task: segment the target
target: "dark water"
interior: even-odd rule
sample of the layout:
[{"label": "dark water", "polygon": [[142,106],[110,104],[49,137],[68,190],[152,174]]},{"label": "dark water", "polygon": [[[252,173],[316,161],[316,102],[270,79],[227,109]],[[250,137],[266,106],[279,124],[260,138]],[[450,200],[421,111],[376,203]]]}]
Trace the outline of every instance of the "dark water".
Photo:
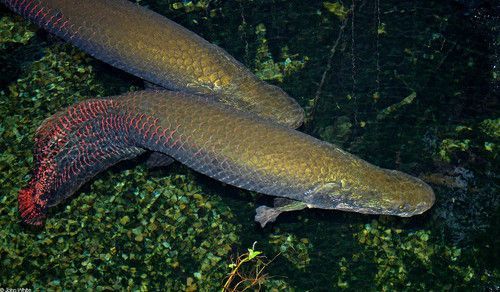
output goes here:
[{"label": "dark water", "polygon": [[252,221],[256,205],[272,203],[270,198],[229,187],[190,171],[179,164],[165,169],[148,170],[140,158],[114,167],[86,185],[72,200],[54,209],[44,230],[32,230],[19,226],[16,193],[29,179],[32,166],[32,135],[42,120],[62,107],[91,96],[103,96],[142,88],[142,81],[98,61],[27,23],[1,6],[0,47],[0,183],[2,190],[0,197],[0,287],[54,289],[127,289],[220,290],[232,268],[228,265],[253,245],[268,258],[247,262],[231,287],[270,260],[255,288],[270,290],[324,291],[341,289],[356,290],[465,290],[496,291],[500,289],[499,258],[500,219],[498,182],[500,133],[499,96],[500,25],[499,8],[494,1],[263,1],[139,1],[224,48],[263,78],[283,88],[305,108],[309,118],[300,130],[333,143],[379,166],[405,171],[428,182],[436,192],[436,205],[423,215],[407,219],[332,211],[308,210],[282,215],[274,225],[261,229]]}]

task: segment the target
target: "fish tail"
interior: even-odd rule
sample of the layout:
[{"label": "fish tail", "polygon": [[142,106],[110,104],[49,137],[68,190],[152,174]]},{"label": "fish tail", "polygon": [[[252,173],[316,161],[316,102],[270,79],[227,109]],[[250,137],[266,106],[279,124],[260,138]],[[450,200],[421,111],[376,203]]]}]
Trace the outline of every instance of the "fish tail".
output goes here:
[{"label": "fish tail", "polygon": [[18,196],[19,212],[21,216],[23,222],[29,225],[36,226],[42,226],[46,216],[42,206],[38,204],[35,195],[35,189],[31,182],[29,187],[20,190]]}]

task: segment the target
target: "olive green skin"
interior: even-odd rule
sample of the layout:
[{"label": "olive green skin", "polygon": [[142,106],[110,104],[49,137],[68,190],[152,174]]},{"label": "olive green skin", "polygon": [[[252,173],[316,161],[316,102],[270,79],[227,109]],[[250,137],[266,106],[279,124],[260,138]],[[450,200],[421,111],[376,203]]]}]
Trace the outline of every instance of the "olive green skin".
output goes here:
[{"label": "olive green skin", "polygon": [[[55,0],[35,1],[1,0],[10,8],[103,61],[166,88],[186,92],[152,91],[138,92],[110,99],[85,101],[55,115],[39,128],[37,144],[40,148],[36,156],[40,168],[31,184],[20,196],[26,214],[38,208],[40,212],[32,218],[41,217],[41,209],[57,204],[99,171],[119,161],[143,153],[146,149],[166,154],[198,171],[223,182],[246,189],[303,202],[310,207],[345,210],[363,213],[408,216],[422,213],[434,204],[434,194],[431,188],[419,179],[400,172],[379,168],[332,145],[291,129],[300,125],[303,119],[303,110],[283,91],[260,80],[223,50],[162,16],[125,0]],[[93,151],[82,153],[76,147],[93,141]],[[68,143],[61,146],[60,134]],[[93,157],[111,149],[115,152]],[[70,168],[72,174],[57,172]],[[82,117],[88,118],[85,125],[80,125]],[[97,110],[104,110],[97,116],[90,115]],[[213,97],[201,97],[192,94],[205,94]],[[93,129],[89,137],[86,129]],[[99,104],[98,108],[93,107],[92,102]]]},{"label": "olive green skin", "polygon": [[190,31],[159,14],[126,0],[47,0],[41,1],[1,0],[8,7],[36,23],[45,29],[75,45],[95,57],[132,74],[168,89],[193,93],[213,95],[220,101],[238,109],[249,112],[293,128],[299,127],[303,120],[304,110],[282,90],[259,79],[239,62],[218,46],[212,44]]},{"label": "olive green skin", "polygon": [[[171,144],[162,144],[159,148],[153,143],[147,148],[167,154],[194,169],[216,179],[232,185],[270,195],[284,197],[306,203],[312,207],[327,209],[338,209],[370,214],[387,214],[407,217],[424,212],[432,206],[435,200],[434,194],[431,188],[419,179],[398,171],[382,169],[340,149],[336,146],[300,132],[229,108],[202,98],[170,92],[143,92],[130,94],[119,99],[128,111],[146,114],[158,119],[162,127],[177,128],[171,139]],[[177,149],[172,143],[183,145],[182,149]]]},{"label": "olive green skin", "polygon": [[[421,180],[398,171],[382,169],[342,150],[338,147],[284,126],[241,112],[205,97],[170,91],[141,91],[111,98],[84,101],[68,108],[48,119],[37,131],[37,144],[41,154],[36,156],[40,168],[33,183],[44,182],[33,192],[42,191],[37,197],[48,199],[48,205],[54,205],[71,194],[82,184],[98,172],[124,158],[128,159],[147,150],[163,153],[199,172],[218,180],[241,188],[275,196],[283,197],[306,203],[308,207],[343,210],[371,214],[384,214],[402,216],[410,216],[422,213],[434,204],[434,194],[431,188]],[[53,165],[50,172],[44,170],[49,165]],[[85,144],[84,151],[78,149]]]}]

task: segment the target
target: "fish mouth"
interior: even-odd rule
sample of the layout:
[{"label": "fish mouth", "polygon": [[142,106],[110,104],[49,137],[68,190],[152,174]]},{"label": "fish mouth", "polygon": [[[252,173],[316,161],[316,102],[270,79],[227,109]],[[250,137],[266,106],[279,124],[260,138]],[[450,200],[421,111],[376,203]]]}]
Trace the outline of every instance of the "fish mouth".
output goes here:
[{"label": "fish mouth", "polygon": [[[399,208],[385,208],[381,207],[377,208],[373,207],[369,207],[358,205],[353,205],[344,203],[340,203],[336,206],[327,208],[328,209],[345,211],[358,213],[370,215],[385,215],[403,217],[410,217],[421,214],[425,212],[430,209],[431,205],[425,202],[421,202],[416,206],[410,209],[406,210],[402,210]],[[309,206],[312,208],[316,208],[325,209],[325,208],[311,204]]]}]

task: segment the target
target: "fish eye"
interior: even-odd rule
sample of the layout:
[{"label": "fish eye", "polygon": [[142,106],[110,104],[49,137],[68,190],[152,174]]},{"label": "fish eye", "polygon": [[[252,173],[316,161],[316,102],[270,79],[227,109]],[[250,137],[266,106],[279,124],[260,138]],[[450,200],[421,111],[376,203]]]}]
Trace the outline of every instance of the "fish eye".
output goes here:
[{"label": "fish eye", "polygon": [[409,204],[407,203],[403,203],[399,205],[399,209],[402,210],[409,209]]}]

